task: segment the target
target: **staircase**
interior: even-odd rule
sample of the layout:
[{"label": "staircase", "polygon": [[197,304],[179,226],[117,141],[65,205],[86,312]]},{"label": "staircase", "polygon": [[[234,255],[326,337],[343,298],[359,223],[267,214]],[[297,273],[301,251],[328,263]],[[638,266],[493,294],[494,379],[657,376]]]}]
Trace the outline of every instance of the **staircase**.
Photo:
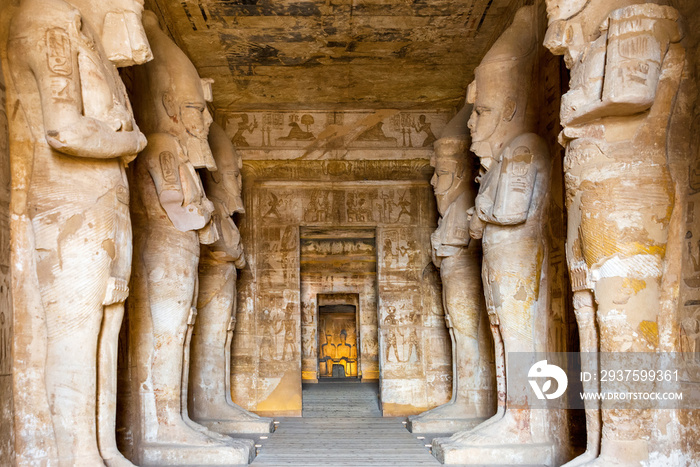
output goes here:
[{"label": "staircase", "polygon": [[323,382],[303,386],[303,418],[281,418],[274,433],[260,437],[257,441],[259,448],[258,455],[250,467],[264,466],[335,467],[390,466],[415,467],[440,465],[425,446],[425,440],[418,439],[406,430],[401,418],[382,418],[378,402],[378,384],[340,382]]},{"label": "staircase", "polygon": [[328,382],[322,382],[317,384],[302,384],[302,416],[318,418],[369,418],[382,416],[379,406],[378,383]]}]

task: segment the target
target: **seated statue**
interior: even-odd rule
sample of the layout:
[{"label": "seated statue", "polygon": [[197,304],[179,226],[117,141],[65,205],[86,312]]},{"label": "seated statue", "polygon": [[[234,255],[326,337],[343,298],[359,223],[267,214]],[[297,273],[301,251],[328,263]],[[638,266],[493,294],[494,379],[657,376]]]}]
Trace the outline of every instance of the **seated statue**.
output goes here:
[{"label": "seated statue", "polygon": [[332,342],[332,334],[326,334],[326,342],[322,344],[319,350],[319,371],[320,375],[325,376],[332,376],[332,370],[333,362],[336,357],[336,346]]}]

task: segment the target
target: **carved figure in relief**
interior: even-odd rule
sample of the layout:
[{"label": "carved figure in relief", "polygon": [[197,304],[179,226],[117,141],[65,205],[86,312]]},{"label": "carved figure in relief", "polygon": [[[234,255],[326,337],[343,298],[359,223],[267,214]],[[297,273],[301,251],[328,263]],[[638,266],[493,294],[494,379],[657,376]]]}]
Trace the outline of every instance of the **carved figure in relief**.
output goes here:
[{"label": "carved figure in relief", "polygon": [[433,262],[440,270],[445,316],[452,341],[453,377],[452,397],[448,403],[419,415],[409,418],[412,432],[441,432],[456,431],[474,427],[492,414],[493,372],[490,368],[491,355],[490,342],[481,279],[481,241],[469,238],[467,209],[474,205],[476,189],[473,183],[471,158],[467,156],[470,140],[468,134],[467,123],[472,107],[467,104],[449,123],[440,139],[435,142],[431,165],[436,169],[431,181],[435,192],[438,210],[441,216],[437,229],[431,236]]},{"label": "carved figure in relief", "polygon": [[192,421],[187,412],[190,340],[197,312],[197,274],[201,244],[212,244],[219,239],[218,226],[211,220],[215,205],[206,197],[196,168],[216,168],[207,137],[211,120],[204,98],[210,91],[186,56],[160,29],[155,14],[145,11],[143,23],[156,58],[136,71],[135,97],[137,116],[148,137],[148,146],[140,155],[134,169],[134,181],[139,199],[133,209],[137,257],[135,285],[137,289],[130,318],[136,368],[133,393],[138,401],[136,411],[135,450],[139,463],[216,465],[249,462],[252,452],[252,440],[233,440]]},{"label": "carved figure in relief", "polygon": [[[237,147],[249,147],[249,144],[246,139],[244,135],[247,130],[251,135],[258,126],[258,122],[254,116],[253,123],[249,122],[249,118],[248,114],[242,114],[238,116],[239,120],[236,132],[232,139],[232,144]],[[264,129],[263,134],[264,136]]]},{"label": "carved figure in relief", "polygon": [[[290,130],[287,136],[279,138],[280,141],[306,141],[315,139],[313,133],[309,130],[309,126],[313,124],[314,120],[312,116],[308,114],[304,114],[299,121],[298,115],[292,114],[289,119],[290,120],[289,124]],[[302,130],[299,124],[305,125],[307,131]]]},{"label": "carved figure in relief", "polygon": [[431,129],[431,124],[427,120],[425,115],[419,115],[419,123],[417,124],[414,123],[414,128],[417,133],[426,132],[426,137],[421,145],[423,147],[428,147],[432,145],[437,139]]},{"label": "carved figure in relief", "polygon": [[410,222],[412,218],[410,210],[411,205],[411,201],[408,199],[406,199],[408,192],[404,191],[400,196],[398,201],[395,205],[400,208],[399,214],[396,219],[396,223],[401,219],[402,215],[408,216]]},{"label": "carved figure in relief", "polygon": [[[475,71],[475,82],[470,85],[467,98],[474,106],[469,123],[472,140],[471,148],[480,158],[485,173],[479,177],[480,187],[469,225],[470,236],[482,239],[483,256],[482,277],[495,343],[503,346],[495,352],[505,354],[505,374],[510,370],[512,352],[534,352],[546,350],[546,336],[540,332],[548,300],[543,269],[548,253],[544,235],[550,178],[550,155],[546,142],[534,132],[537,124],[535,101],[530,98],[534,64],[538,43],[534,6],[526,6],[518,10],[512,23],[491,48]],[[556,410],[531,410],[526,386],[510,387],[499,372],[500,390],[505,390],[507,402],[495,416],[470,431],[459,432],[448,439],[435,439],[433,452],[446,463],[521,463],[525,457],[529,463],[541,465],[558,465],[567,457],[565,424],[556,418]]]},{"label": "carved figure in relief", "polygon": [[[584,306],[576,309],[583,352],[641,352],[658,350],[657,320],[660,309],[660,293],[670,219],[674,203],[674,189],[669,170],[666,149],[667,129],[679,86],[685,54],[679,43],[678,13],[673,8],[650,3],[634,5],[632,0],[590,4],[576,1],[552,0],[547,2],[549,24],[545,44],[554,54],[563,55],[571,73],[570,90],[562,97],[561,122],[564,128],[559,140],[567,147],[564,164],[568,218],[567,255],[576,299],[585,295]],[[651,411],[629,410],[625,411],[601,410],[589,404],[586,408],[588,443],[587,452],[567,465],[637,465],[648,460]]]},{"label": "carved figure in relief", "polygon": [[261,359],[271,361],[276,357],[276,343],[275,339],[276,333],[274,329],[274,321],[271,313],[269,309],[264,309],[258,321],[260,328],[261,344],[260,351]]},{"label": "carved figure in relief", "polygon": [[[285,308],[284,317],[281,324],[284,326],[284,340],[282,360],[294,360],[297,352],[297,322],[294,316],[295,307],[293,302],[288,301]],[[286,357],[289,351],[289,358]]]},{"label": "carved figure in relief", "polygon": [[270,199],[267,203],[269,208],[267,212],[262,217],[275,217],[279,219],[282,217],[279,211],[279,207],[281,206],[282,202],[274,193],[270,192]]},{"label": "carved figure in relief", "polygon": [[[17,136],[30,150],[19,159],[14,156],[13,211],[19,215],[12,230],[27,236],[13,240],[15,280],[22,284],[22,290],[13,291],[19,331],[41,318],[46,327],[46,340],[17,351],[15,358],[21,361],[32,361],[31,354],[47,352],[41,368],[33,368],[43,379],[43,387],[15,387],[18,444],[17,459],[22,464],[51,462],[54,454],[67,465],[114,465],[131,465],[116,449],[115,432],[117,345],[129,283],[132,247],[128,189],[124,167],[147,143],[136,125],[126,93],[115,67],[143,63],[152,57],[140,20],[143,2],[128,0],[99,4],[85,0],[24,0],[10,25],[8,41],[9,70],[27,128],[17,129]],[[44,390],[48,396],[51,421],[40,415]],[[17,382],[31,376],[15,374]],[[52,447],[54,435],[58,452]],[[25,294],[39,295],[38,300]],[[34,439],[23,439],[26,433]]]},{"label": "carved figure in relief", "polygon": [[700,352],[700,323],[696,318],[689,317],[682,321],[681,326],[681,351],[690,355],[691,363],[695,364],[699,363],[697,359]]},{"label": "carved figure in relief", "polygon": [[199,285],[197,302],[198,314],[193,330],[191,350],[192,355],[189,390],[189,406],[193,420],[219,433],[270,433],[273,420],[255,415],[234,404],[231,398],[230,376],[231,360],[231,349],[236,317],[236,269],[245,267],[245,258],[239,232],[231,217],[235,213],[245,212],[241,196],[241,159],[222,128],[214,122],[210,127],[208,139],[217,168],[215,172],[203,171],[202,180],[207,197],[214,205],[212,219],[220,235],[220,239],[209,245],[202,245],[199,266]]},{"label": "carved figure in relief", "polygon": [[[421,362],[420,340],[418,337],[416,329],[412,328],[408,333],[408,338],[403,333],[402,336],[404,345],[404,354],[407,356],[405,362],[410,362],[412,355],[415,355],[417,362]],[[409,350],[406,350],[405,346],[407,346]]]},{"label": "carved figure in relief", "polygon": [[395,357],[397,363],[401,362],[401,359],[399,355],[397,342],[396,331],[394,328],[385,328],[385,337],[386,341],[385,352],[387,362],[390,362],[391,351],[393,348],[393,353]]}]

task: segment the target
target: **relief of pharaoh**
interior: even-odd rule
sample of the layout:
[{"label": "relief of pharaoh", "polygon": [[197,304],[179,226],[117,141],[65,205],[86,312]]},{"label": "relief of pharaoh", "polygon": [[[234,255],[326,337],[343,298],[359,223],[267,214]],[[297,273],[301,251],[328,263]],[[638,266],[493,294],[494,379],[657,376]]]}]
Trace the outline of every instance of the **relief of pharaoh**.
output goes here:
[{"label": "relief of pharaoh", "polygon": [[[25,360],[39,348],[47,350],[42,370],[60,465],[111,465],[132,465],[117,451],[115,437],[116,381],[116,350],[131,269],[132,248],[128,190],[125,167],[147,143],[135,123],[126,93],[115,66],[131,65],[148,61],[152,55],[141,24],[142,1],[129,0],[98,2],[83,0],[23,0],[11,24],[8,46],[10,74],[30,133],[27,153],[19,162],[28,172],[18,171],[14,181],[15,210],[19,216],[27,216],[30,224],[27,233],[34,254],[31,259],[14,258],[31,266],[19,272],[30,281],[36,281],[42,317],[46,326],[46,342],[35,348],[36,341],[19,352],[17,358]],[[40,406],[37,397],[45,388],[20,388],[36,399],[17,408],[20,424],[34,419],[31,413]],[[17,320],[25,323],[34,319],[28,315],[33,298],[15,297]],[[23,463],[40,452],[27,453],[18,448],[18,458]]]},{"label": "relief of pharaoh", "polygon": [[234,404],[231,398],[230,376],[232,339],[236,320],[236,286],[237,268],[245,267],[245,260],[240,234],[231,216],[235,213],[244,213],[244,208],[241,196],[241,171],[242,161],[225,132],[218,124],[213,123],[210,128],[208,141],[216,163],[217,171],[203,173],[202,180],[207,197],[214,205],[212,219],[220,235],[217,241],[208,245],[202,245],[199,266],[199,292],[197,301],[198,315],[193,331],[192,344],[191,378],[189,388],[189,405],[194,420],[215,431],[222,433],[269,433],[272,428],[272,419],[259,417]]},{"label": "relief of pharaoh", "polygon": [[[535,6],[518,9],[512,24],[498,39],[475,71],[475,81],[468,89],[468,101],[475,106],[469,122],[472,140],[471,150],[479,157],[485,173],[479,177],[480,187],[469,226],[471,237],[482,238],[483,257],[482,276],[487,307],[496,334],[497,355],[504,351],[506,375],[517,365],[512,359],[515,352],[531,353],[545,350],[546,340],[539,328],[546,319],[547,290],[543,267],[547,257],[547,243],[544,235],[550,178],[550,155],[546,142],[536,132],[537,118],[531,86],[538,41],[536,31]],[[450,438],[435,439],[433,445],[437,457],[447,463],[472,464],[476,463],[558,465],[565,459],[565,427],[554,426],[553,410],[530,409],[526,381],[510,381],[498,383],[506,392],[506,408],[472,430],[457,433]],[[552,430],[562,430],[553,437]]]},{"label": "relief of pharaoh", "polygon": [[440,139],[433,143],[434,153],[431,162],[435,170],[431,183],[435,192],[438,210],[441,216],[437,230],[431,236],[433,261],[440,270],[443,288],[443,298],[446,317],[452,340],[453,376],[452,398],[448,403],[409,419],[411,431],[436,433],[453,432],[475,427],[492,414],[493,371],[491,367],[492,349],[484,303],[481,276],[481,241],[471,239],[468,232],[469,224],[467,209],[473,206],[476,194],[473,179],[471,158],[468,154],[470,140],[468,135],[467,120],[473,107],[467,104],[449,123]]},{"label": "relief of pharaoh", "polygon": [[139,155],[134,170],[134,226],[135,236],[134,303],[130,313],[131,334],[133,341],[132,358],[136,366],[133,390],[137,400],[135,427],[135,451],[140,463],[166,465],[214,465],[248,463],[252,454],[252,441],[236,440],[212,431],[192,421],[187,412],[189,344],[196,313],[198,264],[201,243],[210,244],[218,239],[217,227],[210,221],[215,207],[206,197],[196,168],[216,168],[207,140],[208,130],[212,120],[204,99],[210,92],[187,57],[161,30],[154,13],[146,11],[143,16],[144,26],[154,52],[154,60],[136,70],[134,99],[137,118],[148,138],[148,147]]},{"label": "relief of pharaoh", "polygon": [[[545,44],[553,53],[563,55],[571,74],[570,90],[562,97],[561,122],[564,129],[559,139],[567,149],[564,164],[568,218],[567,253],[582,352],[646,352],[658,350],[657,320],[660,310],[660,293],[670,218],[674,202],[674,190],[668,166],[666,147],[667,129],[679,86],[684,61],[675,9],[650,3],[635,5],[629,0],[583,2],[579,1],[547,1],[549,24]],[[586,409],[588,448],[584,454],[567,465],[639,465],[648,460],[651,411],[605,409],[600,412],[597,405],[587,402]],[[597,384],[583,386],[588,391],[598,391]],[[601,383],[603,391],[608,383]]]}]

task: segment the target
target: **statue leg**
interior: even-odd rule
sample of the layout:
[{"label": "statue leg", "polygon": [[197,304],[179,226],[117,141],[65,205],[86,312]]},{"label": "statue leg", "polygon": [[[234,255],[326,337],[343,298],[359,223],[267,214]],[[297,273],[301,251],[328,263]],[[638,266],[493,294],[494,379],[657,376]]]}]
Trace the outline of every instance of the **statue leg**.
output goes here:
[{"label": "statue leg", "polygon": [[153,229],[140,256],[143,262],[142,278],[147,282],[148,307],[141,309],[150,315],[150,319],[141,319],[138,341],[142,349],[139,372],[146,375],[146,381],[140,384],[138,392],[140,398],[142,439],[138,446],[140,463],[159,465],[225,465],[249,463],[254,453],[253,440],[233,439],[216,434],[218,439],[209,436],[207,429],[193,423],[199,430],[188,424],[183,415],[183,381],[187,377],[184,369],[186,355],[184,347],[187,339],[188,327],[196,285],[195,281],[199,251],[199,244],[195,233],[164,232]]},{"label": "statue leg", "polygon": [[104,307],[104,317],[99,341],[98,402],[98,439],[100,451],[105,463],[109,467],[125,467],[134,466],[118,450],[116,442],[117,361],[118,355],[118,337],[124,314],[124,302],[118,302]]},{"label": "statue leg", "polygon": [[118,451],[116,440],[117,365],[119,336],[124,314],[124,301],[128,293],[128,282],[131,271],[132,245],[132,233],[129,215],[128,206],[121,204],[117,208],[117,218],[115,224],[115,237],[116,255],[113,261],[110,281],[104,303],[104,314],[98,344],[98,377],[97,386],[98,443],[100,451],[105,463],[109,467],[129,467],[134,465]]},{"label": "statue leg", "polygon": [[[651,276],[642,278],[616,277],[604,277],[595,283],[595,294],[598,304],[597,319],[600,330],[600,351],[609,355],[613,353],[620,354],[627,352],[652,352],[656,350],[656,342],[651,342],[641,328],[644,322],[656,324],[659,310],[660,277]],[[626,409],[605,408],[601,409],[602,431],[599,457],[585,466],[607,466],[612,464],[622,466],[638,466],[647,461],[650,449],[649,442],[653,413],[652,409]],[[634,386],[628,386],[619,382],[601,382],[601,391],[617,390],[634,392]],[[602,360],[601,369],[606,369]]]},{"label": "statue leg", "polygon": [[[505,353],[503,343],[498,323],[490,323],[490,327],[494,343],[496,388],[497,394],[497,402],[496,413],[485,421],[476,427],[476,429],[485,428],[501,419],[505,413],[506,409],[506,385],[505,362]],[[497,320],[495,315],[489,315],[489,319]]]},{"label": "statue leg", "polygon": [[[587,289],[574,292],[573,305],[579,331],[581,353],[591,355],[590,359],[583,356],[582,365],[582,370],[598,375],[598,360],[597,355],[599,343],[595,319],[595,304],[592,292]],[[584,400],[586,422],[587,442],[585,452],[568,463],[563,467],[577,467],[585,464],[597,458],[600,451],[601,424],[600,401],[594,400]],[[582,382],[584,393],[599,393],[600,385],[597,378],[591,378],[591,380]]]},{"label": "statue leg", "polygon": [[[161,444],[182,444],[202,446],[218,446],[217,441],[191,428],[184,420],[182,414],[182,386],[184,371],[185,344],[192,301],[195,291],[195,281],[193,273],[197,268],[198,252],[190,251],[185,247],[180,248],[179,254],[174,254],[173,245],[165,245],[161,238],[153,238],[146,246],[143,256],[147,275],[149,300],[151,313],[153,346],[151,362],[151,371],[155,405],[155,417],[145,420],[145,426],[159,427],[151,432],[153,437],[146,442]],[[188,245],[194,251],[194,245]]]},{"label": "statue leg", "polygon": [[[551,464],[557,456],[557,447],[549,437],[547,429],[550,415],[543,410],[535,411],[530,409],[525,398],[527,381],[523,381],[521,391],[517,391],[510,387],[511,382],[506,380],[507,403],[504,415],[499,419],[482,424],[471,430],[457,433],[449,438],[439,438],[433,441],[433,452],[440,461],[447,464],[481,465],[486,463],[519,464],[526,458],[533,464]],[[514,244],[492,246],[485,255],[484,266],[484,278],[489,279],[486,284],[498,321],[505,354],[505,374],[510,373],[512,355],[517,352],[533,354],[537,349],[534,336],[543,254],[542,245],[535,240],[525,240]]]},{"label": "statue leg", "polygon": [[409,417],[411,432],[453,432],[471,428],[482,422],[493,413],[491,394],[493,387],[493,373],[490,369],[490,358],[482,352],[488,348],[480,343],[479,339],[485,339],[486,317],[480,275],[479,255],[463,250],[460,254],[442,259],[441,272],[443,287],[443,300],[451,326],[450,330],[453,342],[453,382],[452,397],[449,402],[417,416]]},{"label": "statue leg", "polygon": [[[501,248],[491,250],[485,259],[486,265],[489,269],[489,282],[490,294],[493,298],[505,355],[505,375],[510,367],[509,355],[516,352],[532,352],[536,351],[534,339],[534,323],[541,269],[541,265],[537,258],[542,258],[542,248],[535,241],[506,245]],[[526,444],[535,442],[533,435],[536,428],[531,426],[530,410],[526,408],[512,409],[506,406],[504,416],[493,424],[483,427],[479,426],[472,432],[460,437],[460,442],[491,445],[508,444]],[[506,399],[511,400],[512,396],[506,386]]]},{"label": "statue leg", "polygon": [[106,220],[97,207],[74,215],[63,222],[44,216],[37,216],[32,221],[36,239],[37,276],[45,312],[47,329],[46,384],[60,462],[67,465],[92,466],[104,465],[98,449],[96,407],[97,381],[97,346],[103,314],[103,301],[109,277],[111,258],[103,246],[104,237],[88,225],[104,225],[109,228],[109,215]]},{"label": "statue leg", "polygon": [[200,296],[198,301],[199,309],[192,336],[189,395],[189,405],[193,419],[198,423],[218,433],[269,433],[272,426],[272,419],[259,417],[232,403],[230,392],[230,346],[233,329],[229,330],[232,311],[235,304],[235,283],[236,275],[235,266],[231,263],[227,263],[200,265]]}]

